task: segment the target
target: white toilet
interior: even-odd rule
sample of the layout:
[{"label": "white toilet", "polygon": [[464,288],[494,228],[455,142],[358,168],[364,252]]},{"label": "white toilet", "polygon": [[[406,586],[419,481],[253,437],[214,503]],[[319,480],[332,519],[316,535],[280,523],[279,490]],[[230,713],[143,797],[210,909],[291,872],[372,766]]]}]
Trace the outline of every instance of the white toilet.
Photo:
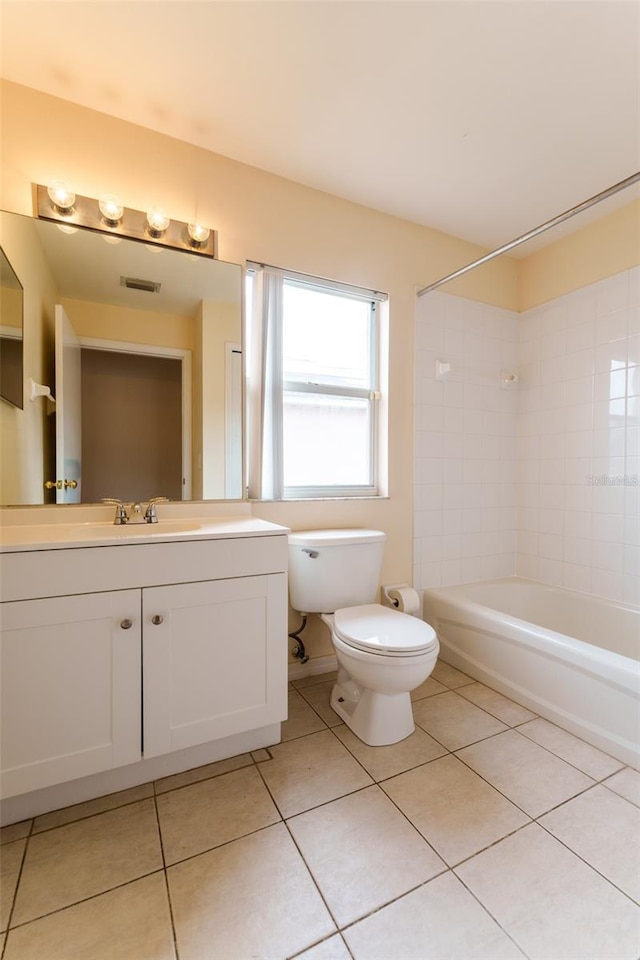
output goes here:
[{"label": "white toilet", "polygon": [[362,741],[373,746],[395,743],[409,736],[414,730],[410,693],[432,673],[440,650],[435,630],[421,620],[374,602],[379,581],[385,537],[382,531],[359,529],[301,531],[289,534],[289,586],[291,606],[301,614],[318,613],[331,630],[339,668],[337,681],[331,693],[331,707]]}]

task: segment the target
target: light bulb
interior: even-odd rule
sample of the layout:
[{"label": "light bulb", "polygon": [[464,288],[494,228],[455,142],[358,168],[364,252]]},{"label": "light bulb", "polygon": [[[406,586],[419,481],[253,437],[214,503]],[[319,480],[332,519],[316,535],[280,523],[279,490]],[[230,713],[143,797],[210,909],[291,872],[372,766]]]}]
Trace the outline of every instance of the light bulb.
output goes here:
[{"label": "light bulb", "polygon": [[154,236],[158,237],[162,235],[169,225],[170,219],[161,209],[153,207],[147,211],[147,219],[150,233]]},{"label": "light bulb", "polygon": [[199,224],[188,224],[187,228],[190,239],[194,244],[199,245],[206,243],[210,235],[210,229]]},{"label": "light bulb", "polygon": [[62,213],[69,213],[72,209],[75,202],[76,196],[67,186],[63,181],[55,181],[47,188],[48,195],[52,203],[57,210]]},{"label": "light bulb", "polygon": [[98,203],[101,214],[108,225],[113,226],[117,225],[121,221],[123,214],[123,206],[118,197],[110,194],[106,194],[101,196]]}]

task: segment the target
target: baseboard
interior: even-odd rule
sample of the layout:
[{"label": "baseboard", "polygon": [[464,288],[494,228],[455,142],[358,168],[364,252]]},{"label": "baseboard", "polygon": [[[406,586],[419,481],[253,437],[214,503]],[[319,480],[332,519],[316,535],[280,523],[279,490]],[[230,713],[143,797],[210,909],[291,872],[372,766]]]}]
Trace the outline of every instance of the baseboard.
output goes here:
[{"label": "baseboard", "polygon": [[289,681],[301,679],[308,676],[325,673],[337,670],[337,659],[335,655],[331,655],[311,659],[306,663],[290,663],[288,667],[288,677]]}]

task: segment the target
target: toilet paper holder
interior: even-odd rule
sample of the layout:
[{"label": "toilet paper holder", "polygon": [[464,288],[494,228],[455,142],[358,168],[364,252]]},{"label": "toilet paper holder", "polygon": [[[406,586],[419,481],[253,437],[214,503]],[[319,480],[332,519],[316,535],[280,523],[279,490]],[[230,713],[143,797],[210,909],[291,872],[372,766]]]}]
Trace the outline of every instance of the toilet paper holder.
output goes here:
[{"label": "toilet paper holder", "polygon": [[[406,602],[407,608],[405,612],[416,615],[418,613],[421,605],[418,593],[408,583],[402,583],[398,584],[390,584],[382,586],[382,604],[395,609],[402,609]],[[397,594],[404,594],[404,602],[401,603],[401,599]]]}]

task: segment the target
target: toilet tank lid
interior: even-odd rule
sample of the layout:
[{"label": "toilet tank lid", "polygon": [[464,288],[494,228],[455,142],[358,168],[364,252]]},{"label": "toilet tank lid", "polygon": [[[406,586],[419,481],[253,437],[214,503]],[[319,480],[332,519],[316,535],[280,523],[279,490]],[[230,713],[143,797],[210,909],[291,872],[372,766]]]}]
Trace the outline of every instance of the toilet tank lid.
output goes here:
[{"label": "toilet tank lid", "polygon": [[386,540],[386,534],[378,530],[351,528],[349,529],[337,529],[311,530],[290,532],[288,536],[289,544],[297,546],[332,546],[365,543],[382,542]]}]

